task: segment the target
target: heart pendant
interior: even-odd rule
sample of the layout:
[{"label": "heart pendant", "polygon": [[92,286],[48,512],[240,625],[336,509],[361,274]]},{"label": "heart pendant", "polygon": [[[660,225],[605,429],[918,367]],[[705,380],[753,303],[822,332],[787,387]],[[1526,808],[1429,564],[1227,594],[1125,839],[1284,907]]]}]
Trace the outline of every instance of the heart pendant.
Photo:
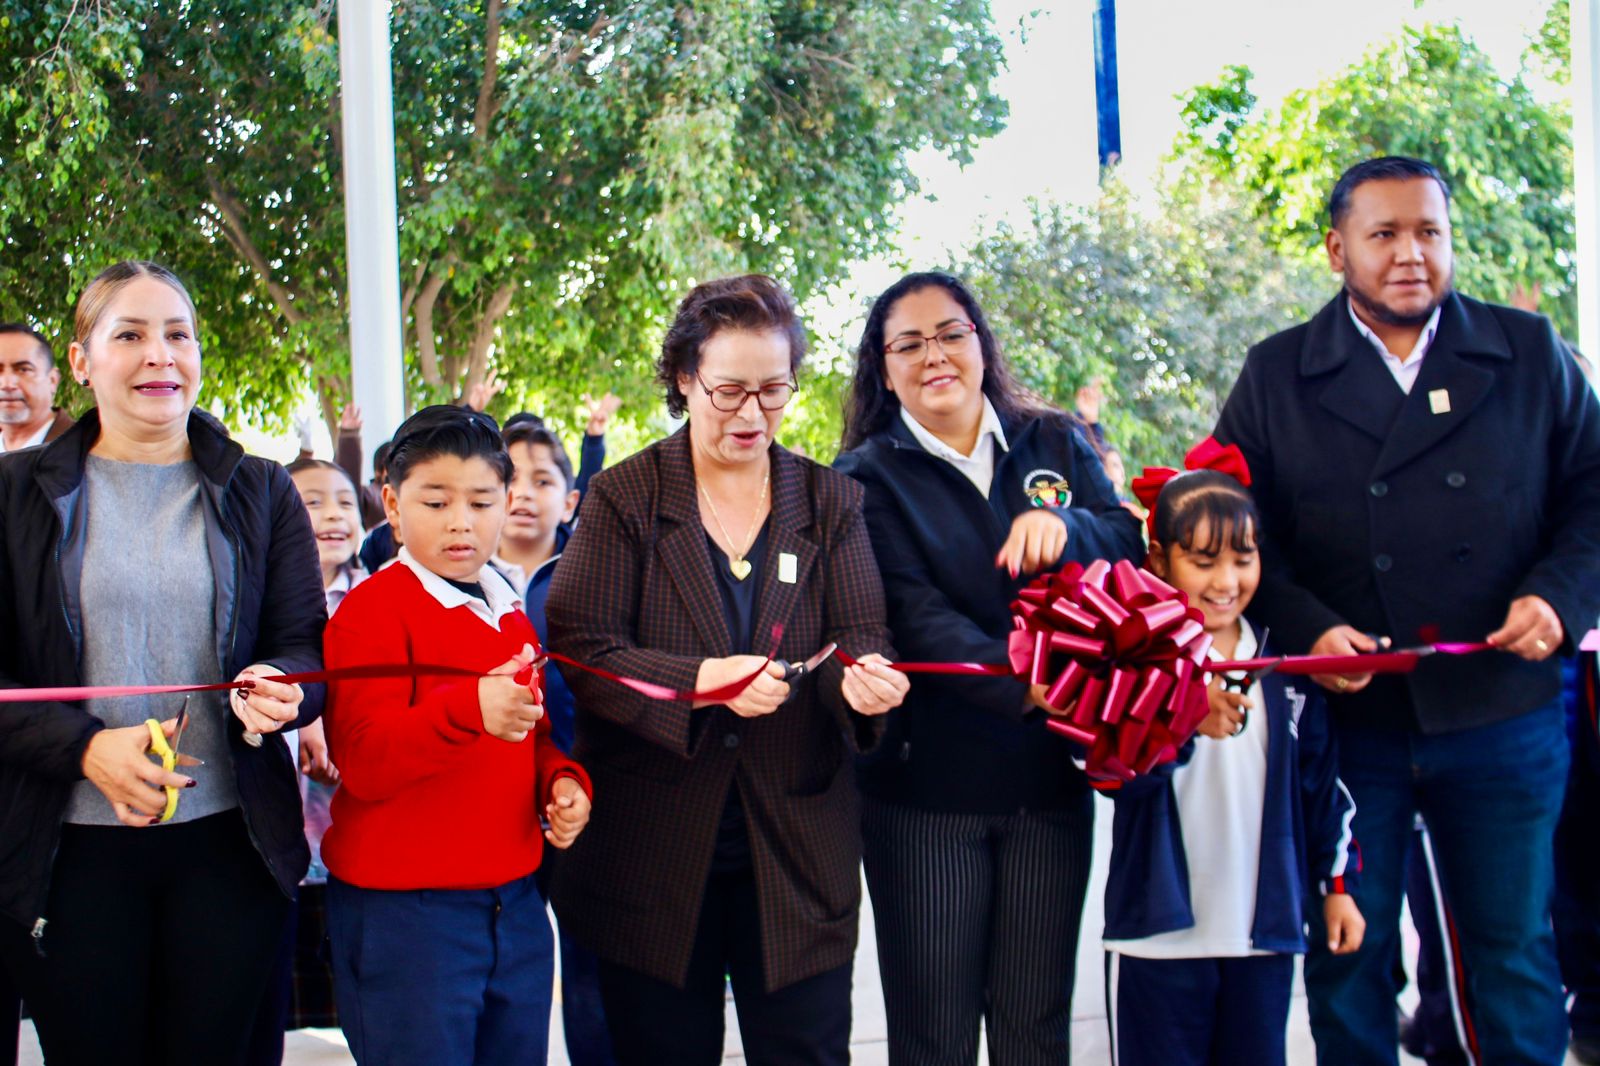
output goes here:
[{"label": "heart pendant", "polygon": [[752,570],[752,565],[747,559],[741,558],[735,558],[729,560],[729,568],[732,573],[738,580],[742,581],[748,577]]}]

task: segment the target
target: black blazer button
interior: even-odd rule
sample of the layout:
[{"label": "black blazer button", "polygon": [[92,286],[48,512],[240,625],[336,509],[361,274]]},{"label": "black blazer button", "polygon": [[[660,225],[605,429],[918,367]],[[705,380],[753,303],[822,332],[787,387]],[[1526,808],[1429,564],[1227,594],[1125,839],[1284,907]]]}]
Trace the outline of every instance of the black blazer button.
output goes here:
[{"label": "black blazer button", "polygon": [[1447,474],[1445,480],[1447,485],[1452,488],[1460,488],[1464,486],[1466,482],[1466,477],[1464,473],[1459,471],[1452,471]]},{"label": "black blazer button", "polygon": [[1374,567],[1380,572],[1387,572],[1391,570],[1393,565],[1393,561],[1391,556],[1387,554],[1379,554],[1374,559]]},{"label": "black blazer button", "polygon": [[1455,549],[1454,557],[1458,563],[1466,563],[1471,559],[1472,553],[1472,549],[1470,544],[1461,544]]},{"label": "black blazer button", "polygon": [[740,743],[740,738],[738,734],[734,733],[729,733],[724,736],[723,742],[726,749],[733,749],[738,747]]},{"label": "black blazer button", "polygon": [[1385,481],[1377,481],[1371,484],[1369,491],[1373,497],[1382,498],[1388,493],[1389,487]]}]

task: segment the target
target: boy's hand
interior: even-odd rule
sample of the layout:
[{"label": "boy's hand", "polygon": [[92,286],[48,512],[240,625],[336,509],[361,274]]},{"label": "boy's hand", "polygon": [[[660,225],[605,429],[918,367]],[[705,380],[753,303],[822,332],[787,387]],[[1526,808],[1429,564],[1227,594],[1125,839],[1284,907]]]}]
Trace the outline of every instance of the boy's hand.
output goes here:
[{"label": "boy's hand", "polygon": [[520,743],[534,730],[544,711],[530,686],[517,682],[515,675],[528,668],[535,657],[531,645],[525,645],[514,657],[493,670],[478,682],[479,702],[485,733],[511,743]]},{"label": "boy's hand", "polygon": [[546,816],[549,826],[544,835],[551,845],[560,849],[566,849],[572,844],[585,827],[589,819],[592,803],[575,778],[564,776],[557,779],[552,787],[553,800],[546,808]]},{"label": "boy's hand", "polygon": [[1364,938],[1365,922],[1351,895],[1344,893],[1333,893],[1324,897],[1324,915],[1330,953],[1337,955],[1351,954],[1359,949]]},{"label": "boy's hand", "polygon": [[1226,739],[1235,735],[1240,725],[1245,719],[1246,713],[1253,705],[1251,700],[1244,694],[1226,691],[1221,688],[1220,678],[1214,678],[1207,692],[1210,711],[1198,728],[1199,733],[1215,739]]}]

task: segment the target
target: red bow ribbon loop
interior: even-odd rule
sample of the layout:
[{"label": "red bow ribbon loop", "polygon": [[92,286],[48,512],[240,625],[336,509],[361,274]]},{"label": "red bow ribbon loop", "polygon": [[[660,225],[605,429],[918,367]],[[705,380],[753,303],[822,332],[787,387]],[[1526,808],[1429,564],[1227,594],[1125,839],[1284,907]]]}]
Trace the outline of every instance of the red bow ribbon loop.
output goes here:
[{"label": "red bow ribbon loop", "polygon": [[[1251,485],[1251,477],[1247,462],[1239,448],[1232,444],[1224,446],[1209,436],[1190,449],[1185,455],[1184,471],[1213,470],[1229,475],[1247,488]],[[1148,512],[1147,527],[1153,539],[1156,503],[1163,487],[1182,472],[1168,467],[1145,467],[1143,475],[1132,480],[1132,492]]]}]

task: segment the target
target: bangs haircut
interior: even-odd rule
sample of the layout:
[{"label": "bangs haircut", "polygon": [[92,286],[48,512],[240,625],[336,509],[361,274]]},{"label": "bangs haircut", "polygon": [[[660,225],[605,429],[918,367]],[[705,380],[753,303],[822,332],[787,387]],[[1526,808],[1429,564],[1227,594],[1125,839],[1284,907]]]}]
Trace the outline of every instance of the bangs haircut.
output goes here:
[{"label": "bangs haircut", "polygon": [[344,468],[332,462],[313,458],[302,458],[295,460],[287,465],[286,470],[291,476],[301,472],[316,470],[328,470],[336,472],[349,484],[352,491],[356,493],[358,504],[360,497],[359,489]]},{"label": "bangs haircut", "polygon": [[[1262,535],[1260,517],[1249,491],[1230,475],[1215,469],[1180,472],[1165,484],[1156,500],[1153,538],[1165,551],[1176,545],[1187,551],[1213,556],[1218,555],[1225,545],[1239,553],[1258,550]],[[1206,544],[1196,543],[1202,524],[1207,530]]]},{"label": "bangs haircut", "polygon": [[511,417],[502,431],[502,436],[508,451],[514,445],[520,444],[530,447],[543,446],[549,449],[552,460],[564,478],[566,487],[570,491],[574,486],[575,477],[570,459],[560,439],[536,416],[518,416]]},{"label": "bangs haircut", "polygon": [[509,485],[513,478],[514,468],[497,424],[492,416],[468,408],[451,405],[432,405],[416,412],[397,429],[391,441],[387,461],[387,483],[397,490],[417,465],[447,455],[463,460],[482,459],[498,474],[503,484]]}]

